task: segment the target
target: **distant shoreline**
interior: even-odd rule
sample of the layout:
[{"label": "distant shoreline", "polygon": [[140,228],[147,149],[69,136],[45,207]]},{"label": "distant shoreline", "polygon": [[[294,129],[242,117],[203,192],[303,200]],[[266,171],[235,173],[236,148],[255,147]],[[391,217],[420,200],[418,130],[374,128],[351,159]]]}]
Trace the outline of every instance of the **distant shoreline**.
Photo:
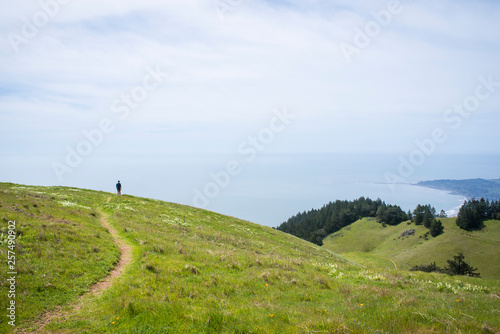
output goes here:
[{"label": "distant shoreline", "polygon": [[500,179],[487,180],[483,179],[468,179],[464,180],[443,180],[421,181],[414,185],[435,189],[447,191],[454,195],[462,196],[469,200],[473,198],[477,199],[482,198],[490,200],[500,200]]},{"label": "distant shoreline", "polygon": [[469,200],[472,198],[468,196],[466,196],[468,195],[457,191],[446,188],[423,185],[418,183],[413,185],[417,186],[432,189],[439,190],[448,192],[451,195],[461,196],[465,199],[463,200]]}]

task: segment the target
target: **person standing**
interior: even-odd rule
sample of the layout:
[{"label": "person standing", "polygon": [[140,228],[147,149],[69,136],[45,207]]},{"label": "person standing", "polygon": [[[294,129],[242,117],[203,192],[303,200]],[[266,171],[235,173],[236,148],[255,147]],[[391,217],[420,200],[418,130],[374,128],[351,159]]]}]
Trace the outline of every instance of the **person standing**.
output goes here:
[{"label": "person standing", "polygon": [[117,184],[116,183],[117,194],[121,196],[121,192],[122,186],[119,180]]}]

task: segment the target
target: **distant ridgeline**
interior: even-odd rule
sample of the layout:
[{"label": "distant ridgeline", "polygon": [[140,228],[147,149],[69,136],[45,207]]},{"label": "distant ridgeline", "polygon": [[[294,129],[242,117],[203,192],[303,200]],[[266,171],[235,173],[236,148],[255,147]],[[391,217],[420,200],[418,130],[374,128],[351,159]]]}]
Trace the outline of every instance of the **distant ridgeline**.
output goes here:
[{"label": "distant ridgeline", "polygon": [[[439,213],[430,205],[419,205],[412,211],[405,212],[397,205],[388,205],[380,199],[374,201],[368,198],[362,197],[354,201],[338,200],[325,205],[319,210],[313,209],[307,212],[299,213],[280,225],[277,229],[321,246],[325,237],[340,230],[362,218],[373,217],[383,225],[398,225],[404,221],[410,221],[418,225],[422,225],[430,230],[429,234],[434,238],[444,232],[442,222],[437,218],[447,218],[444,209]],[[482,198],[478,200],[474,199],[466,201],[460,208],[456,223],[462,230],[481,230],[484,226],[484,220],[500,220],[500,200],[495,201]]]},{"label": "distant ridgeline", "polygon": [[325,205],[319,210],[313,209],[307,212],[299,213],[280,225],[277,229],[284,232],[288,233],[321,246],[325,237],[351,224],[364,217],[376,217],[382,223],[390,225],[397,225],[406,220],[410,219],[411,213],[406,213],[398,206],[388,205],[380,199],[374,201],[368,198],[362,197],[353,201],[342,201],[338,200]]},{"label": "distant ridgeline", "polygon": [[473,198],[478,199],[482,198],[492,200],[500,200],[500,179],[487,180],[478,178],[480,179],[456,180],[443,180],[423,181],[416,184],[420,186],[442,190],[450,191],[456,194],[464,196],[471,200]]}]

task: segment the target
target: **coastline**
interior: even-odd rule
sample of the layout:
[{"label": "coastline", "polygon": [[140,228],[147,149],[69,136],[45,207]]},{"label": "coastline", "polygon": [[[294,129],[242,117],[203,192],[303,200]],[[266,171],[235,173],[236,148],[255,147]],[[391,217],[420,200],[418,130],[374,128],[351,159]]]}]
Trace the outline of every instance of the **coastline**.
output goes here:
[{"label": "coastline", "polygon": [[445,187],[434,186],[421,184],[420,185],[420,182],[413,185],[417,186],[432,189],[444,191],[448,193],[449,195],[453,195],[460,196],[464,197],[464,200],[470,200],[471,198],[466,194],[455,190],[449,189]]},{"label": "coastline", "polygon": [[479,178],[475,179],[453,180],[448,179],[444,180],[421,181],[416,184],[423,187],[447,191],[449,191],[454,195],[463,196],[468,200],[475,198],[477,199],[482,198],[490,200],[500,200],[500,183],[498,179],[489,180]]},{"label": "coastline", "polygon": [[464,202],[468,201],[469,199],[467,196],[461,193],[447,189],[422,185],[418,182],[419,183],[409,184],[410,185],[417,187],[435,190],[439,191],[443,193],[443,195],[450,196],[459,196],[462,198],[456,202],[460,203],[459,204],[449,209],[444,209],[448,217],[457,217],[458,213]]}]

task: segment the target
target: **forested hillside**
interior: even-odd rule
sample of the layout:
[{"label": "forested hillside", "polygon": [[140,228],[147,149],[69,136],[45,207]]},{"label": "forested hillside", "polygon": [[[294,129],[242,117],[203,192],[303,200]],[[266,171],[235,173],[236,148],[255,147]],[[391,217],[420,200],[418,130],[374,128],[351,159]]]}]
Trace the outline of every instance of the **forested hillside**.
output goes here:
[{"label": "forested hillside", "polygon": [[277,229],[284,232],[289,233],[298,237],[322,246],[322,241],[326,236],[339,230],[344,227],[349,225],[361,218],[366,217],[377,217],[379,221],[391,225],[396,225],[409,218],[398,206],[388,205],[380,199],[374,200],[362,197],[353,201],[342,201],[338,200],[325,205],[320,209],[313,209],[307,212],[299,213],[280,225]]},{"label": "forested hillside", "polygon": [[456,223],[461,229],[468,230],[478,230],[483,228],[483,223],[485,220],[492,219],[500,220],[500,201],[490,201],[483,198],[479,200],[472,199],[468,201],[463,204],[459,211]]}]

